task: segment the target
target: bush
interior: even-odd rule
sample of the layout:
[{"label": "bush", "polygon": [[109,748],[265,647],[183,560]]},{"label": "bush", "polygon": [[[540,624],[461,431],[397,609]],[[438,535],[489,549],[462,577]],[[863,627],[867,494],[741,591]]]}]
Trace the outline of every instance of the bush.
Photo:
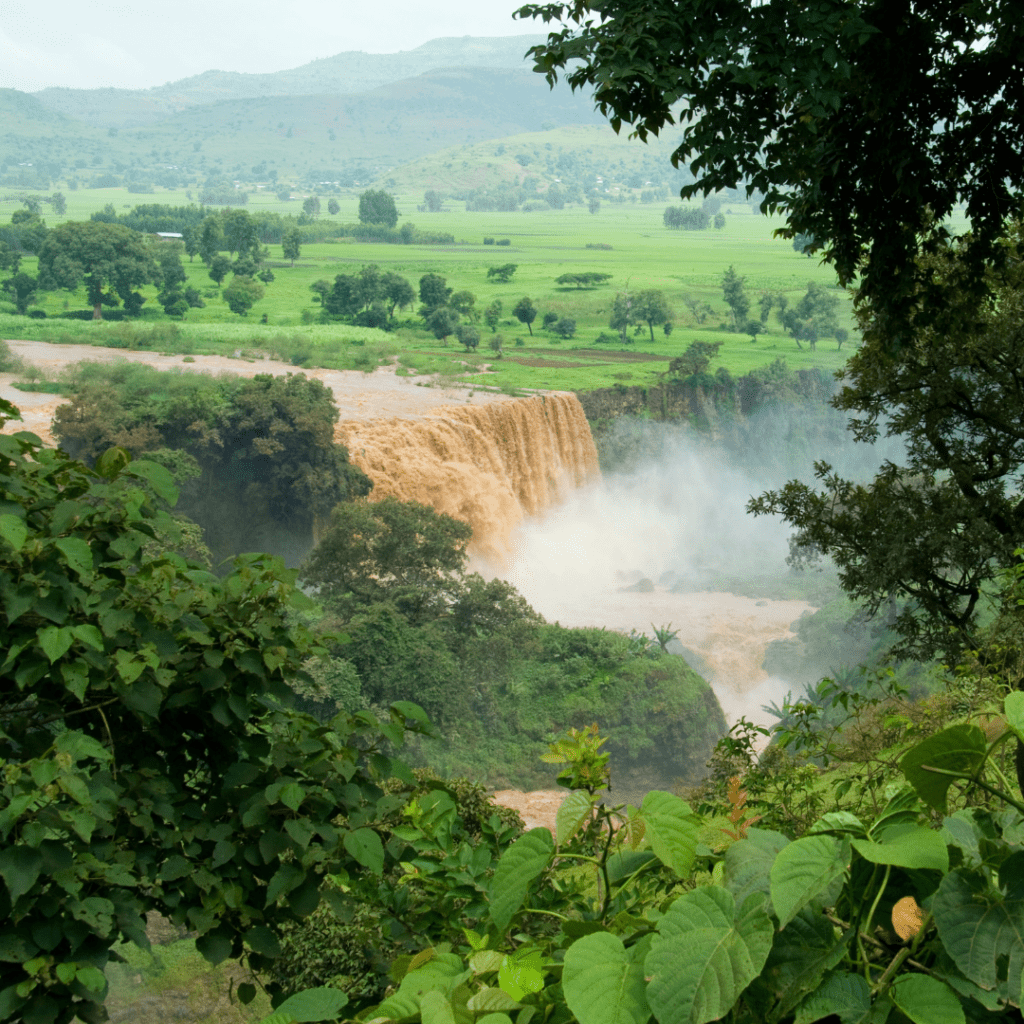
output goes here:
[{"label": "bush", "polygon": [[496,240],[492,237],[486,237],[482,240],[484,245],[494,245]]},{"label": "bush", "polygon": [[499,239],[496,243],[496,245],[501,246],[511,246],[511,241],[507,238],[503,239]]}]

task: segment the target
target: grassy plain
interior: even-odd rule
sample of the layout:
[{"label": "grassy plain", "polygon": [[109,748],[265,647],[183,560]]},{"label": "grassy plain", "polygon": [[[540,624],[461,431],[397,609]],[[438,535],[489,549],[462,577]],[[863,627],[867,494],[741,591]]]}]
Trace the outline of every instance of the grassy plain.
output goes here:
[{"label": "grassy plain", "polygon": [[[589,389],[619,384],[655,384],[671,360],[695,340],[724,342],[718,363],[737,375],[782,356],[791,369],[818,367],[833,371],[843,364],[853,345],[840,352],[834,339],[822,339],[816,352],[796,347],[772,315],[767,332],[752,343],[748,335],[731,332],[719,281],[730,264],[744,277],[754,316],[760,290],[778,291],[797,302],[811,280],[835,288],[834,271],[794,251],[790,242],[771,236],[782,221],[753,214],[747,204],[724,204],[725,229],[699,232],[668,230],[661,221],[665,203],[604,202],[594,215],[581,206],[512,213],[467,212],[461,202],[449,200],[440,214],[417,212],[422,194],[407,192],[396,197],[401,220],[454,235],[457,244],[444,246],[393,245],[340,239],[332,243],[304,246],[294,268],[284,260],[279,246],[271,246],[271,265],[277,277],[246,319],[231,313],[200,260],[183,262],[190,282],[203,293],[207,307],[191,311],[178,329],[193,351],[272,350],[300,364],[350,366],[359,354],[364,369],[397,355],[404,372],[456,374],[483,387]],[[496,298],[504,307],[498,330],[504,340],[504,358],[498,359],[487,347],[492,332],[483,323],[480,351],[467,354],[452,338],[446,348],[425,330],[412,308],[399,314],[398,329],[386,335],[364,329],[302,322],[320,314],[309,285],[372,263],[405,276],[416,287],[423,273],[440,273],[454,289],[471,291],[481,312]],[[75,293],[40,293],[37,306],[48,314],[46,321],[0,315],[0,336],[103,343],[115,325],[50,319],[64,310],[86,308],[84,288]],[[607,324],[617,291],[662,290],[672,308],[675,328],[669,337],[656,325],[653,343],[646,326],[623,347]],[[122,189],[72,191],[64,218],[44,217],[51,226],[59,220],[83,219],[109,202],[119,210],[144,202],[187,204],[186,193],[131,194]],[[156,304],[156,288],[149,286],[143,320],[124,330],[130,347],[177,348],[166,336],[171,323]],[[555,285],[558,275],[577,270],[612,274],[610,282],[592,290]],[[577,336],[565,341],[540,327],[547,312],[577,320]],[[521,297],[529,295],[539,313],[532,332],[510,314]],[[281,202],[268,193],[252,198],[250,209],[297,213],[297,201]],[[339,197],[338,223],[356,221],[358,189]],[[488,267],[515,262],[518,268],[511,282],[501,285],[487,278]],[[683,302],[687,296],[709,303],[714,312],[698,325]],[[849,297],[842,291],[841,324],[853,333]],[[147,345],[144,326],[161,324],[163,337]],[[509,240],[509,245],[484,245],[484,237]],[[34,274],[35,259],[27,258],[22,269]],[[375,352],[352,353],[350,344]]]}]

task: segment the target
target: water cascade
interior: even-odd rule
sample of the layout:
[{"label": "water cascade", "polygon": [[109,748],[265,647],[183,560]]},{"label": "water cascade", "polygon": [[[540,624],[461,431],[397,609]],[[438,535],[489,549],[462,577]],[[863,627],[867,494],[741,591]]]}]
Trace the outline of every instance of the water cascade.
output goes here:
[{"label": "water cascade", "polygon": [[418,501],[470,524],[475,532],[471,548],[475,554],[500,563],[507,555],[510,536],[524,518],[544,511],[585,483],[600,478],[597,453],[583,409],[573,393],[552,393],[476,406],[444,406],[417,418],[339,422],[335,438],[347,446],[352,460],[375,481],[371,500],[393,495],[401,499]]}]

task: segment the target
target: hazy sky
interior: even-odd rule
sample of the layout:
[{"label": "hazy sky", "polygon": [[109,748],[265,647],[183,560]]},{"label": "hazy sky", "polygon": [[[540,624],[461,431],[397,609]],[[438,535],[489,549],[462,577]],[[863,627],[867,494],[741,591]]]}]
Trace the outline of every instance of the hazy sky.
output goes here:
[{"label": "hazy sky", "polygon": [[501,36],[543,31],[542,27],[510,17],[524,0],[303,0],[291,4],[277,0],[249,0],[229,4],[219,0],[136,0],[132,5],[104,0],[48,0],[45,4],[23,0],[3,0],[0,27],[0,87],[34,91],[50,86],[147,88],[212,69],[245,72],[270,72],[294,67],[347,50],[387,53],[413,49],[430,39],[446,36]]}]

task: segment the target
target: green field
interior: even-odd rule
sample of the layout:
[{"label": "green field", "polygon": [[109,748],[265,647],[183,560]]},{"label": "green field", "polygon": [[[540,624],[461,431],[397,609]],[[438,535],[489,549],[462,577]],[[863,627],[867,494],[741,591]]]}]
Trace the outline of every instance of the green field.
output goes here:
[{"label": "green field", "polygon": [[[665,204],[604,201],[595,215],[582,206],[513,213],[466,212],[463,202],[447,200],[441,213],[417,212],[422,193],[397,194],[400,222],[455,235],[454,246],[415,246],[357,242],[351,239],[304,247],[294,269],[284,260],[279,246],[271,246],[271,265],[277,278],[246,319],[231,313],[201,261],[183,261],[190,281],[203,293],[207,308],[190,311],[178,332],[193,352],[245,349],[295,353],[295,363],[352,366],[351,340],[381,359],[397,356],[408,373],[446,371],[487,387],[588,389],[619,384],[647,385],[656,382],[671,360],[695,340],[724,342],[718,363],[737,375],[782,356],[791,369],[818,367],[833,371],[843,364],[853,345],[839,352],[833,338],[820,341],[816,352],[798,348],[772,316],[758,341],[723,328],[729,318],[719,282],[730,264],[744,277],[754,316],[761,289],[780,291],[795,303],[811,281],[835,288],[834,271],[794,251],[790,242],[771,236],[782,220],[752,214],[749,205],[724,202],[725,229],[697,232],[668,230],[661,222]],[[425,330],[412,308],[399,314],[400,326],[390,335],[336,324],[303,323],[320,313],[308,286],[372,263],[406,276],[415,288],[424,273],[445,275],[449,286],[474,293],[480,312],[496,298],[503,303],[504,357],[500,360],[486,347],[492,332],[483,323],[480,351],[469,355],[452,338],[446,348]],[[171,324],[155,301],[156,287],[148,287],[143,320],[127,326],[49,319],[65,310],[86,308],[85,291],[40,293],[37,307],[48,313],[45,321],[0,314],[2,337],[101,342],[120,328],[131,344],[146,346],[145,327],[166,324],[152,347],[177,348],[165,335]],[[668,338],[656,325],[653,344],[646,327],[625,346],[610,339],[609,316],[616,292],[661,289],[673,310],[675,331]],[[64,219],[43,208],[47,224],[82,218],[110,203],[119,210],[144,202],[187,204],[186,193],[166,192],[144,197],[120,189],[67,192],[68,209]],[[587,291],[557,286],[554,278],[577,270],[612,274],[609,283]],[[566,341],[540,328],[545,312],[575,318],[578,334]],[[252,196],[248,209],[295,213],[298,205],[267,194]],[[522,296],[530,296],[539,313],[532,330],[511,317],[511,309]],[[337,197],[342,208],[333,220],[346,224],[356,220],[359,189]],[[702,326],[695,323],[683,300],[686,295],[708,302],[714,311]],[[507,285],[487,281],[488,267],[515,262],[519,270]],[[845,294],[840,323],[854,334],[849,298]],[[0,218],[17,208],[13,194],[0,203]],[[484,245],[483,238],[510,239],[508,246]],[[21,269],[34,274],[35,260],[29,257]],[[472,376],[489,367],[486,377]]]}]

